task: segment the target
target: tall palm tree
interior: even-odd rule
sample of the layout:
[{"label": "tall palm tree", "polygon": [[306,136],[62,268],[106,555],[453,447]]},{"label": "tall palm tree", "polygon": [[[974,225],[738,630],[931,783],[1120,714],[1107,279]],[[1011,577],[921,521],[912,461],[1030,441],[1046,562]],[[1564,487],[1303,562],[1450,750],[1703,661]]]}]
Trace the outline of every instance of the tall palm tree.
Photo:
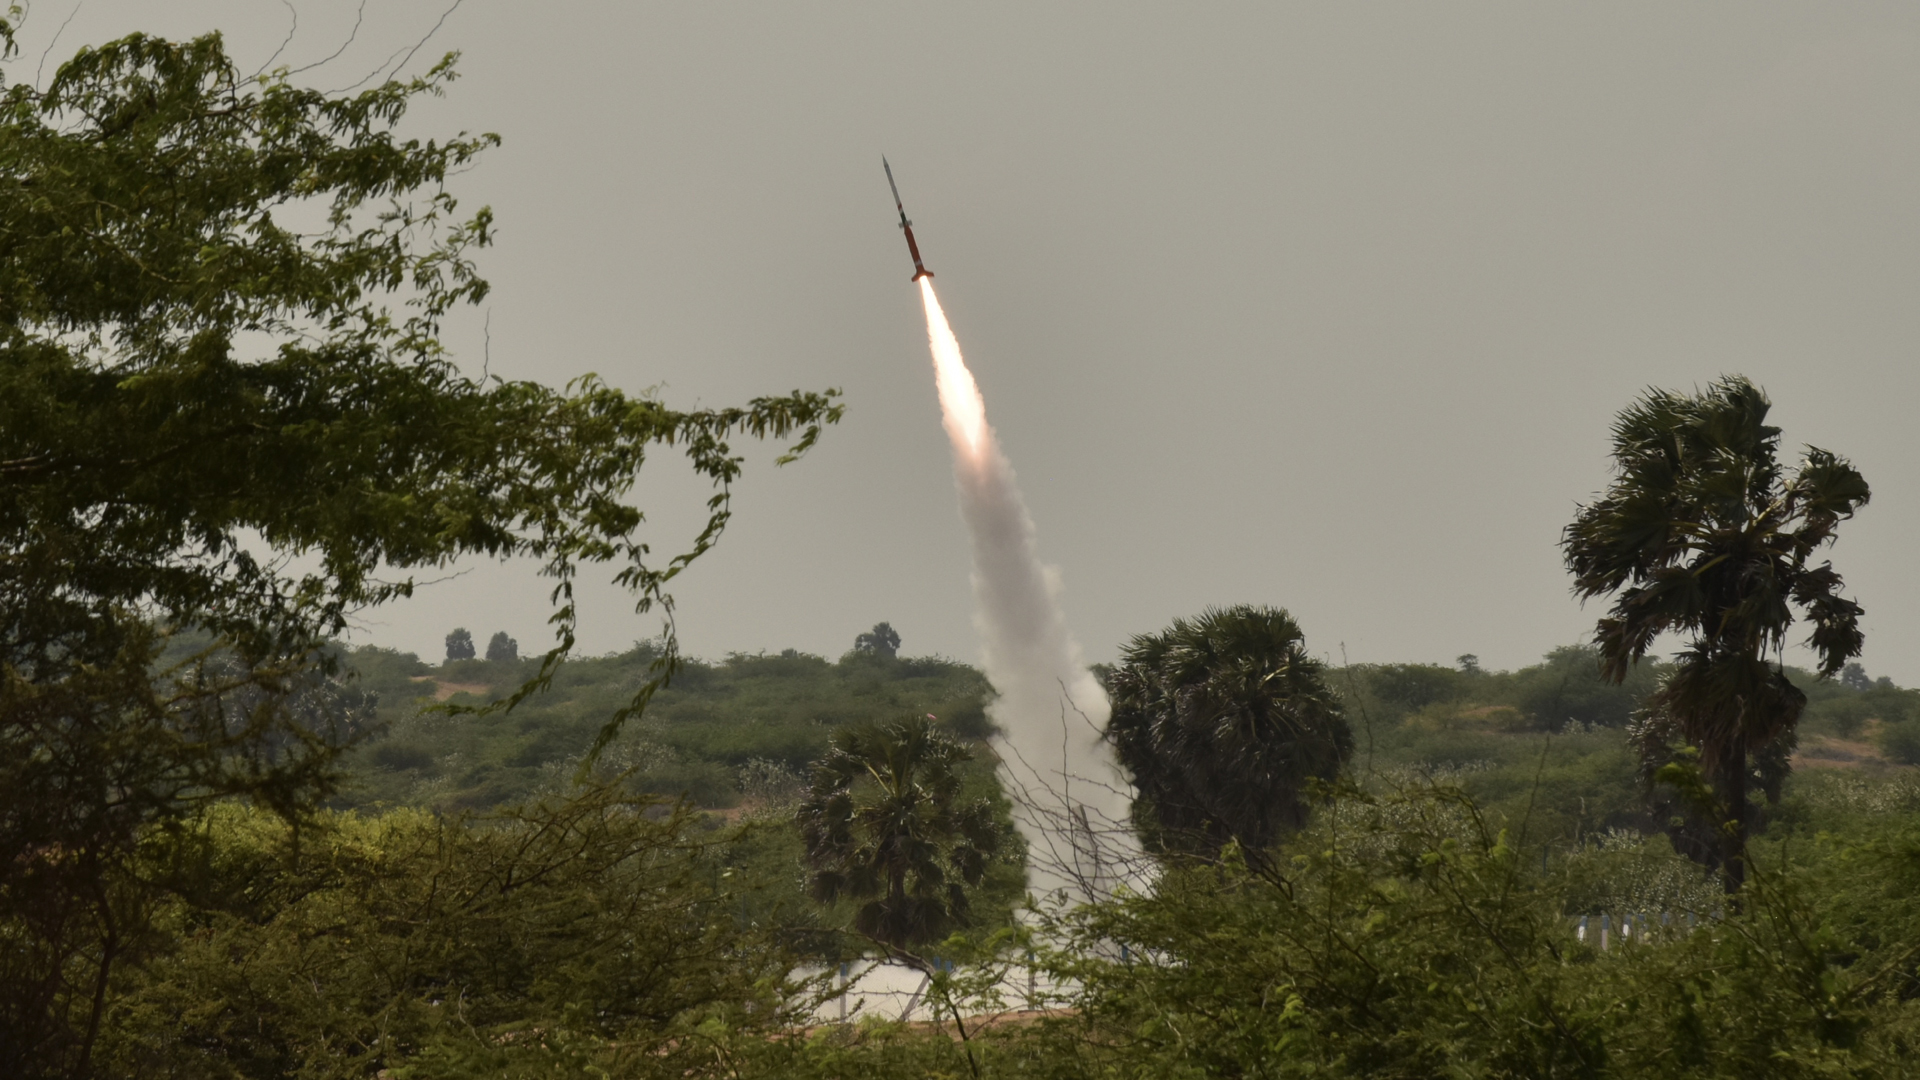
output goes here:
[{"label": "tall palm tree", "polygon": [[828,754],[815,764],[811,790],[798,812],[810,872],[809,891],[820,902],[852,901],[856,906],[853,921],[856,931],[899,953],[943,938],[970,917],[967,888],[980,884],[1006,836],[987,798],[965,799],[960,768],[971,759],[971,751],[938,728],[932,716],[914,716],[877,725],[850,726],[834,733]]},{"label": "tall palm tree", "polygon": [[1197,618],[1176,620],[1165,632],[1134,637],[1107,678],[1112,711],[1107,734],[1136,788],[1135,824],[1148,846],[1167,853],[1214,854],[1231,839],[1252,852],[1261,851],[1306,822],[1306,790],[1311,778],[1332,779],[1352,753],[1353,739],[1338,702],[1325,682],[1323,665],[1306,653],[1302,630],[1284,610],[1244,605],[1206,611]]},{"label": "tall palm tree", "polygon": [[1604,675],[1618,682],[1665,632],[1689,639],[1674,667],[1647,705],[1650,726],[1669,725],[1695,747],[1728,817],[1721,855],[1730,893],[1743,882],[1752,755],[1794,730],[1807,699],[1784,673],[1780,653],[1797,618],[1808,620],[1820,677],[1831,677],[1862,650],[1861,606],[1839,594],[1844,582],[1827,561],[1813,566],[1813,556],[1832,542],[1838,525],[1871,498],[1866,480],[1845,459],[1811,446],[1791,476],[1777,462],[1780,430],[1765,423],[1771,405],[1762,390],[1740,376],[1728,376],[1693,394],[1651,389],[1619,415],[1613,429],[1614,483],[1598,500],[1582,508],[1563,534],[1563,551],[1580,599],[1610,594],[1613,603],[1594,633]]}]

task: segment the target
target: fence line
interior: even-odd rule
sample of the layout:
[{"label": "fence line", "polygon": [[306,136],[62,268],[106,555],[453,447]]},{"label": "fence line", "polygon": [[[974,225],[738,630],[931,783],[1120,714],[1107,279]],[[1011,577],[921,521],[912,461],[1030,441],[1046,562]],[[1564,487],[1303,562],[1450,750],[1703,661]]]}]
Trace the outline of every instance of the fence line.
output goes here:
[{"label": "fence line", "polygon": [[1609,951],[1617,937],[1622,944],[1648,943],[1661,938],[1671,938],[1679,934],[1691,933],[1706,921],[1717,919],[1718,913],[1703,917],[1693,912],[1662,912],[1657,914],[1639,913],[1581,915],[1572,918],[1576,936],[1580,941],[1595,943],[1601,951]]},{"label": "fence line", "polygon": [[[929,998],[930,980],[924,971],[897,962],[865,958],[824,969],[835,992],[818,1006],[813,1017],[819,1022],[846,1022],[851,1019],[874,1016],[903,1021],[940,1019],[939,1008]],[[1033,952],[1027,951],[1023,962],[1007,963],[998,983],[993,989],[1002,1004],[989,1008],[976,1001],[962,1003],[963,1012],[970,1016],[1018,1013],[1044,1007],[1067,989],[1041,968]],[[952,972],[956,967],[951,960],[931,958],[934,965],[942,971]],[[821,974],[822,968],[801,968],[799,974]]]},{"label": "fence line", "polygon": [[[835,992],[818,1006],[816,1021],[844,1023],[861,1016],[878,1016],[894,1020],[939,1019],[934,1006],[926,999],[930,981],[923,971],[894,962],[865,958],[840,963],[828,969]],[[1568,921],[1577,939],[1607,953],[1613,948],[1676,939],[1720,919],[1720,911],[1702,914],[1693,912],[1634,912],[1571,916]],[[986,1012],[1020,1011],[1039,1007],[1068,989],[1043,972],[1030,950],[1021,962],[1008,963],[996,990],[1005,1005]],[[1122,943],[1115,955],[1124,963],[1135,958],[1133,951]],[[933,962],[943,970],[952,971],[952,962],[936,958]]]}]

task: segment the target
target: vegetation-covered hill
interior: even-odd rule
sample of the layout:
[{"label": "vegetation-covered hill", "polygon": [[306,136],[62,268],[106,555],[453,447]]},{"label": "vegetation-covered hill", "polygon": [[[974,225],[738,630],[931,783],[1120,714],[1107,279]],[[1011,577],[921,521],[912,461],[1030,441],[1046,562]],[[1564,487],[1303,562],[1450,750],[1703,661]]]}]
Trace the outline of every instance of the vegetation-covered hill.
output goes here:
[{"label": "vegetation-covered hill", "polygon": [[[688,797],[697,807],[728,809],[774,785],[797,783],[837,725],[932,713],[961,738],[976,739],[989,733],[984,709],[991,690],[979,671],[939,657],[901,658],[868,651],[851,651],[836,661],[787,649],[779,654],[734,654],[714,663],[693,660],[605,752],[601,763],[611,771],[637,770],[636,781],[647,792]],[[452,715],[432,709],[437,702],[478,707],[520,685],[532,672],[535,661],[456,660],[430,667],[413,655],[375,648],[355,649],[347,657],[359,686],[378,695],[376,736],[355,755],[343,806],[430,805],[447,809],[479,809],[518,799],[569,777],[606,719],[645,681],[655,650],[644,644],[619,655],[571,660],[560,669],[549,691],[529,698],[510,712]]]},{"label": "vegetation-covered hill", "polygon": [[[1494,810],[1529,819],[1534,842],[1575,847],[1612,829],[1654,833],[1664,824],[1646,802],[1623,729],[1660,674],[1657,665],[1641,665],[1619,686],[1601,679],[1593,650],[1573,645],[1549,651],[1540,663],[1509,672],[1485,671],[1469,656],[1453,667],[1419,664],[1355,664],[1329,673],[1356,733],[1358,773],[1410,773],[1454,779]],[[779,654],[733,654],[717,662],[693,661],[602,757],[608,771],[634,770],[639,788],[715,810],[790,803],[837,725],[931,712],[963,739],[982,739],[992,730],[984,712],[992,690],[979,670],[952,660],[852,650],[835,661],[787,649]],[[642,682],[655,652],[644,644],[624,653],[567,662],[548,691],[507,712],[452,716],[432,709],[438,703],[481,705],[528,677],[533,661],[456,660],[430,666],[414,655],[376,648],[354,649],[346,656],[359,688],[377,696],[375,736],[354,753],[343,808],[415,805],[478,810],[517,800],[568,780],[606,717]],[[1810,699],[1795,765],[1873,773],[1920,763],[1920,694],[1852,670],[1836,681],[1791,672]],[[977,782],[990,783],[983,753]]]},{"label": "vegetation-covered hill", "polygon": [[[1489,808],[1527,825],[1533,842],[1567,849],[1612,832],[1656,833],[1666,825],[1666,812],[1650,805],[1624,729],[1661,674],[1659,665],[1641,664],[1618,686],[1601,679],[1596,652],[1585,646],[1567,646],[1549,652],[1541,663],[1509,672],[1485,672],[1468,656],[1454,669],[1432,665],[1356,665],[1333,674],[1333,684],[1346,700],[1359,745],[1353,765],[1360,773],[1405,771],[1455,781]],[[1821,681],[1808,672],[1789,668],[1789,676],[1810,698],[1793,761],[1796,771],[1832,769],[1878,777],[1920,763],[1920,691],[1899,688],[1886,678],[1872,681],[1855,665],[1839,679]],[[1796,784],[1789,780],[1786,803],[1791,807]]]},{"label": "vegetation-covered hill", "polygon": [[[298,859],[273,854],[274,818],[233,812],[152,857],[209,895],[263,897],[171,941],[168,963],[120,992],[129,1019],[105,1043],[118,1062],[178,1037],[180,1001],[228,1003],[229,1011],[272,1016],[263,1036],[208,1007],[189,1017],[189,1035],[224,1054],[311,1060],[337,1031],[369,1040],[382,1001],[407,1002],[377,1036],[403,1048],[364,1051],[435,1064],[422,1075],[471,1075],[524,1058],[529,1074],[570,1049],[622,1076],[703,1075],[694,1046],[740,1077],[1437,1075],[1456,1057],[1484,1076],[1892,1076],[1920,1045],[1914,941],[1920,785],[1898,756],[1920,695],[1859,676],[1813,683],[1798,770],[1759,838],[1750,913],[1732,916],[1715,878],[1672,851],[1647,808],[1623,726],[1658,672],[1640,670],[1624,689],[1600,682],[1584,649],[1561,649],[1514,673],[1422,665],[1356,665],[1331,673],[1356,730],[1355,778],[1285,845],[1284,874],[1252,872],[1240,861],[1168,867],[1152,892],[1060,915],[1027,953],[1005,916],[1021,885],[1016,861],[998,866],[986,919],[938,950],[962,964],[937,985],[961,1013],[1025,1002],[971,996],[1013,964],[1034,963],[1072,992],[1036,1000],[1057,1010],[1015,1023],[809,1025],[806,998],[775,986],[783,963],[818,963],[859,950],[858,939],[831,932],[847,915],[803,898],[798,834],[769,780],[790,784],[838,724],[933,710],[973,736],[984,734],[985,681],[963,664],[852,653],[835,662],[788,653],[699,664],[615,748],[650,787],[691,792],[710,809],[736,808],[754,827],[722,830],[718,814],[629,802],[604,787],[515,808],[518,796],[564,780],[605,714],[646,667],[646,650],[568,664],[552,691],[509,713],[472,717],[422,712],[437,693],[480,699],[509,685],[518,664],[465,661],[434,667],[389,651],[361,649],[348,656],[390,727],[356,751],[351,804],[500,805],[476,819],[408,810],[326,816]],[[654,1006],[619,982],[644,969],[643,990],[673,989],[674,1025],[578,1008],[576,999]],[[1573,936],[1570,915],[1613,917],[1613,950]],[[1654,914],[1654,946],[1621,946],[1620,916]],[[470,1020],[439,1008],[453,985],[475,996]],[[992,785],[983,754],[971,783]]]},{"label": "vegetation-covered hill", "polygon": [[[757,924],[781,927],[805,952],[837,956],[845,942],[818,930],[844,925],[848,910],[815,904],[804,897],[801,836],[792,816],[809,779],[809,766],[824,754],[837,727],[928,714],[975,751],[960,776],[968,798],[989,797],[1009,833],[1012,825],[983,741],[991,729],[984,710],[992,692],[983,675],[970,666],[936,657],[898,657],[889,649],[854,649],[834,661],[789,649],[777,654],[733,654],[715,663],[692,660],[602,754],[595,773],[604,779],[627,773],[623,789],[687,801],[709,830],[724,820],[754,824],[724,846],[740,887],[743,907]],[[351,686],[375,697],[370,738],[348,757],[348,780],[335,806],[370,813],[410,806],[447,811],[491,811],[570,789],[585,753],[609,716],[648,678],[655,647],[644,643],[622,654],[567,661],[546,692],[529,697],[511,711],[449,713],[436,705],[481,706],[521,685],[538,661],[451,660],[433,667],[412,654],[364,647],[345,654]],[[983,925],[1006,926],[1025,895],[1024,849],[1016,839],[994,861],[973,903]]]}]

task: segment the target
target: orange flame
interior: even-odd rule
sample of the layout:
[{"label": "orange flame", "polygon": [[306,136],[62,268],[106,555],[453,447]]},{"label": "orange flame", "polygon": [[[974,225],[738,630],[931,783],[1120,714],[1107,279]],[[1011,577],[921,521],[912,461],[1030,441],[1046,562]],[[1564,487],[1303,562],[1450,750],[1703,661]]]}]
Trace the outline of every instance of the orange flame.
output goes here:
[{"label": "orange flame", "polygon": [[979,464],[989,441],[989,435],[983,400],[975,380],[966,366],[956,338],[935,295],[930,278],[921,278],[919,282],[926,314],[930,344],[944,424],[956,449],[969,464]]}]

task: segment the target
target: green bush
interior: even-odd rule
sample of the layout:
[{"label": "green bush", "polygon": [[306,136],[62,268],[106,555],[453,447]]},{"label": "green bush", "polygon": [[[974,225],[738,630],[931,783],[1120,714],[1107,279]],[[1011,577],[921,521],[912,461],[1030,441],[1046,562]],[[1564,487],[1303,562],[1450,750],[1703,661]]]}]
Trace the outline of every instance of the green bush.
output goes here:
[{"label": "green bush", "polygon": [[483,1076],[714,1076],[716,1047],[737,1040],[752,1049],[800,1025],[805,997],[784,981],[794,962],[766,932],[737,918],[745,898],[725,870],[728,836],[696,841],[692,811],[602,788],[473,819],[402,810],[379,816],[327,815],[304,825],[299,845],[278,818],[232,806],[217,807],[193,829],[155,836],[146,849],[147,868],[177,896],[159,920],[170,932],[142,944],[151,959],[112,987],[112,1023],[102,1029],[97,1075],[330,1080],[391,1075],[433,1080]]},{"label": "green bush", "polygon": [[1514,702],[1539,730],[1560,731],[1570,725],[1581,726],[1624,727],[1637,707],[1656,686],[1657,665],[1649,661],[1632,666],[1624,682],[1616,684],[1601,676],[1599,651],[1589,645],[1562,647],[1547,654],[1542,664],[1514,673]]},{"label": "green bush", "polygon": [[1857,696],[1835,698],[1821,703],[1813,709],[1814,718],[1830,722],[1837,734],[1844,738],[1851,739],[1858,734],[1872,711],[1868,704]]},{"label": "green bush", "polygon": [[1373,691],[1383,700],[1415,711],[1431,704],[1455,700],[1464,694],[1469,681],[1459,670],[1434,665],[1412,664],[1375,665],[1370,672]]},{"label": "green bush", "polygon": [[433,757],[427,750],[415,745],[391,741],[384,741],[373,746],[368,755],[375,766],[395,770],[423,770],[433,766]]},{"label": "green bush", "polygon": [[1811,868],[1758,859],[1741,907],[1664,930],[1652,944],[1614,942],[1606,953],[1575,935],[1568,910],[1580,890],[1595,904],[1701,903],[1712,897],[1685,862],[1628,838],[1581,861],[1541,859],[1516,845],[1515,823],[1491,816],[1456,788],[1414,786],[1377,795],[1348,792],[1263,870],[1235,860],[1164,873],[1150,892],[1080,909],[1050,929],[1068,943],[1049,957],[1055,976],[1078,988],[1059,999],[1070,1010],[1027,1035],[1017,1075],[1073,1077],[1613,1077],[1649,1080],[1903,1076],[1917,1047],[1913,880],[1920,879],[1915,830],[1834,841]]},{"label": "green bush", "polygon": [[1887,724],[1880,729],[1878,740],[1883,754],[1896,763],[1908,765],[1920,765],[1920,721],[1908,720],[1902,722]]}]

